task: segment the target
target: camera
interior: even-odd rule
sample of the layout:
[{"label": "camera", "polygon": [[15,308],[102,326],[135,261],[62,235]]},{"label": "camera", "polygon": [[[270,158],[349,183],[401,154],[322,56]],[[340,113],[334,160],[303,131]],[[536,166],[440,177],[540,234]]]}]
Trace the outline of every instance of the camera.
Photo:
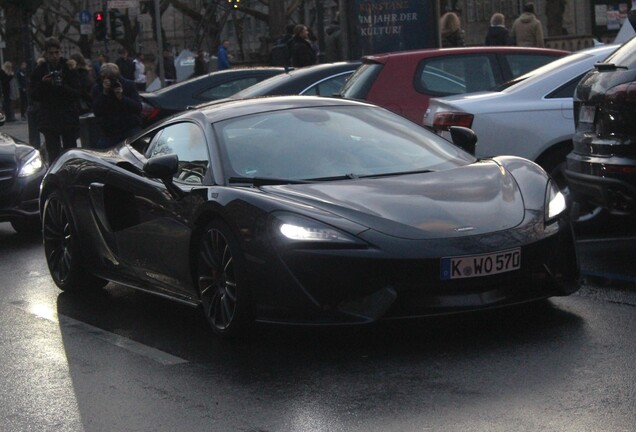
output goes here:
[{"label": "camera", "polygon": [[56,86],[62,86],[62,76],[60,71],[59,70],[55,70],[51,72],[50,73],[49,75],[52,79],[52,84]]},{"label": "camera", "polygon": [[121,81],[120,81],[117,79],[113,79],[112,82],[111,87],[114,89],[122,87]]}]

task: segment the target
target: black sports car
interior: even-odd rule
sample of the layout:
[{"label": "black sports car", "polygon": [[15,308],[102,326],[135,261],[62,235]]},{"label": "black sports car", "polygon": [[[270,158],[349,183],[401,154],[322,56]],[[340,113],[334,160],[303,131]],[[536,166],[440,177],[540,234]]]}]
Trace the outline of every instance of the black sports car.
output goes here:
[{"label": "black sports car", "polygon": [[[0,132],[0,222],[10,222],[13,228],[20,233],[30,233],[39,232],[41,228],[38,203],[40,184],[46,170],[46,166],[38,151],[29,145],[18,140],[6,134]],[[5,119],[4,114],[0,114],[0,125],[4,125]]]},{"label": "black sports car", "polygon": [[[96,288],[113,281],[201,307],[215,332],[226,337],[247,330],[253,321],[325,324],[367,323],[383,318],[412,317],[510,305],[573,292],[578,288],[578,264],[563,195],[540,166],[521,158],[503,156],[477,161],[471,154],[398,115],[366,103],[330,98],[290,96],[231,101],[182,113],[107,151],[68,150],[51,166],[43,182],[41,194],[45,255],[54,281],[63,290]],[[455,129],[458,143],[469,149],[476,139],[469,129]]]}]

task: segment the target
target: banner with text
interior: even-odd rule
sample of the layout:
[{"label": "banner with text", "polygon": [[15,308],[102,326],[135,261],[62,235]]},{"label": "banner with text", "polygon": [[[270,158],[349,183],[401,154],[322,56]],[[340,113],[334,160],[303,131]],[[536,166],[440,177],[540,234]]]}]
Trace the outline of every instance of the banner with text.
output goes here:
[{"label": "banner with text", "polygon": [[439,18],[435,2],[418,0],[355,0],[349,3],[348,16],[348,21],[351,25],[349,31],[351,45],[350,50],[354,58],[369,54],[427,48],[439,47],[438,24]]}]

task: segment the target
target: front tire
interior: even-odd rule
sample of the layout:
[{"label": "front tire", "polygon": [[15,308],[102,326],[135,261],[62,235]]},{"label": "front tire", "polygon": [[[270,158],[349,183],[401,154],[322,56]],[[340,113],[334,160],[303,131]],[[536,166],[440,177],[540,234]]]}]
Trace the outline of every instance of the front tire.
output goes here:
[{"label": "front tire", "polygon": [[103,287],[107,282],[88,273],[84,268],[81,261],[80,240],[74,229],[71,213],[63,196],[59,191],[54,191],[47,197],[42,218],[43,241],[47,264],[51,275],[56,285],[63,291],[77,291]]},{"label": "front tire", "polygon": [[32,218],[28,218],[12,220],[10,223],[12,227],[17,233],[25,235],[32,235],[41,233],[42,224],[39,217],[34,217]]},{"label": "front tire", "polygon": [[213,331],[218,335],[224,337],[235,337],[245,335],[250,329],[252,322],[250,297],[244,274],[245,264],[238,244],[227,225],[220,221],[213,221],[206,226],[201,235],[198,251],[196,272],[197,284],[205,316]]}]

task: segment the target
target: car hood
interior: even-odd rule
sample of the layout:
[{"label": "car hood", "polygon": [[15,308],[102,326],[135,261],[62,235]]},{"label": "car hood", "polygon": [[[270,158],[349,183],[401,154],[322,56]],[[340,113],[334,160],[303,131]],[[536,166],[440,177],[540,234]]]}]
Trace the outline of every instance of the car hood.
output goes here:
[{"label": "car hood", "polygon": [[262,187],[266,192],[274,194],[325,210],[387,235],[408,239],[441,238],[480,234],[508,229],[519,225],[525,216],[524,204],[518,185],[510,173],[493,161],[482,162],[444,171],[379,178],[368,178],[306,184]]}]

